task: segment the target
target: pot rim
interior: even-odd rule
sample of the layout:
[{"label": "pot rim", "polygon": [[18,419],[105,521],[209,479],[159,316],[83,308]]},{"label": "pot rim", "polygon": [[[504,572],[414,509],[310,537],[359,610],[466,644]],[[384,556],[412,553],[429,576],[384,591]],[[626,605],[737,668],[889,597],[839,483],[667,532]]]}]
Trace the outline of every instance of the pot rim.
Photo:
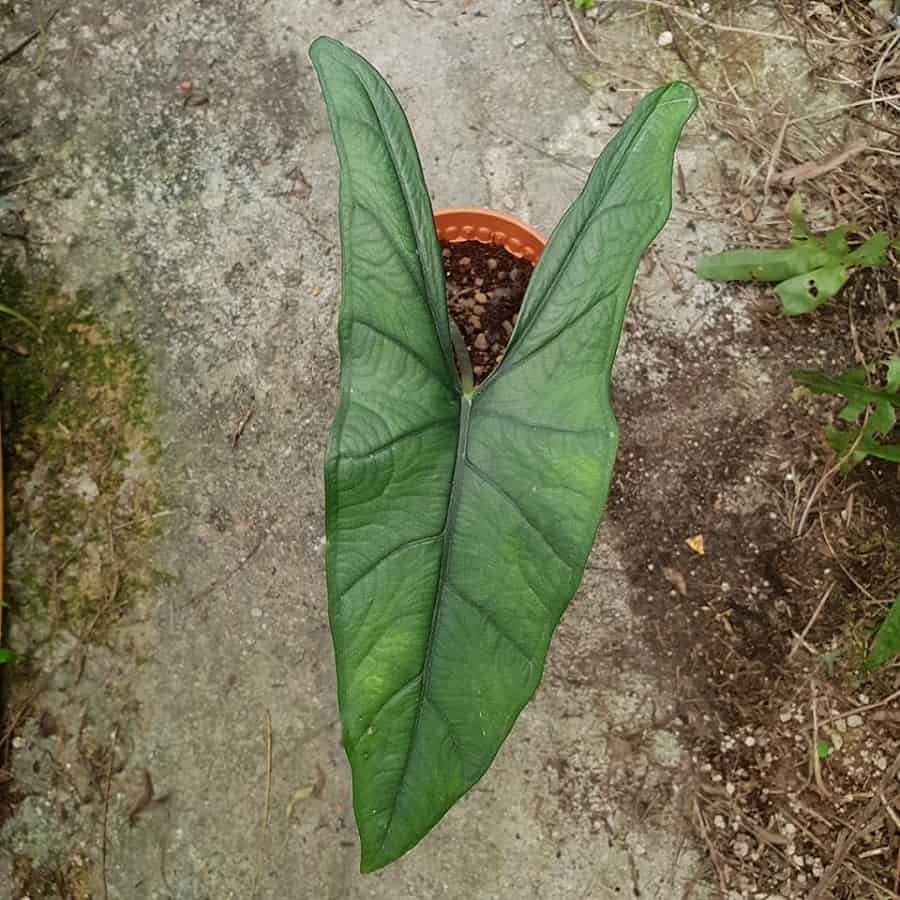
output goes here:
[{"label": "pot rim", "polygon": [[438,239],[454,242],[476,240],[501,246],[513,255],[535,264],[546,246],[546,238],[539,232],[520,220],[508,214],[484,208],[469,207],[435,209],[434,216]]}]

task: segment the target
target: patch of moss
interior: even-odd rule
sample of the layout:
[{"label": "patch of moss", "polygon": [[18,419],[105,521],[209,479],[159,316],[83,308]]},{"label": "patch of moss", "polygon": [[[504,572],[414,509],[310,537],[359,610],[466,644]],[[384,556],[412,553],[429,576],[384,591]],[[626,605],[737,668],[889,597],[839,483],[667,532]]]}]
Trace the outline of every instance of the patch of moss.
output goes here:
[{"label": "patch of moss", "polygon": [[6,600],[13,609],[13,646],[20,644],[20,624],[31,645],[51,637],[59,626],[83,637],[89,630],[96,638],[138,592],[148,589],[155,577],[146,542],[155,533],[160,500],[158,476],[159,443],[155,432],[156,410],[142,356],[132,341],[115,335],[96,317],[89,292],[67,293],[51,281],[29,284],[17,269],[0,265],[0,302],[29,320],[0,315],[0,385],[4,408],[5,516],[8,562]]}]

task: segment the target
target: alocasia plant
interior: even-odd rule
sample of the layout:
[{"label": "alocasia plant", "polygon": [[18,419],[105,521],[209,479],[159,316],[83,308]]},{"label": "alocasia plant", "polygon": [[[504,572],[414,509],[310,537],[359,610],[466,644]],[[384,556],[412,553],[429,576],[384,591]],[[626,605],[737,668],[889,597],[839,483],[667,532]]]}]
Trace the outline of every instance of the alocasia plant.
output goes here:
[{"label": "alocasia plant", "polygon": [[610,375],[638,259],[669,217],[674,150],[697,101],[689,85],[674,82],[645,97],[603,152],[582,193],[557,226],[534,272],[502,364],[477,388],[456,370],[442,264],[429,197],[408,122],[388,85],[364,59],[334,40],[320,37],[310,49],[325,98],[341,168],[342,300],[338,330],[341,359],[340,407],[330,436],[326,464],[326,568],[344,744],[352,767],[355,815],[362,843],[362,871],[379,869],[411,849],[484,774],[539,682],[552,632],[577,588],[604,508],[617,442],[617,428],[609,398]]}]

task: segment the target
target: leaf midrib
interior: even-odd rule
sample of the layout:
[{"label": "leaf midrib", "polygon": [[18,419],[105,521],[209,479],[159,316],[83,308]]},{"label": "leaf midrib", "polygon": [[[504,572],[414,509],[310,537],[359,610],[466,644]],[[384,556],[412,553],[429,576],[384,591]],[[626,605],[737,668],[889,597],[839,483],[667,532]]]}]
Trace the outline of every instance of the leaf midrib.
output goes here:
[{"label": "leaf midrib", "polygon": [[442,599],[447,578],[455,524],[462,491],[461,487],[467,451],[472,407],[472,394],[463,394],[460,398],[459,430],[454,468],[448,500],[448,508],[444,526],[441,553],[441,563],[434,593],[434,604],[431,623],[429,627],[425,658],[421,672],[422,676],[404,765],[381,841],[381,851],[385,850],[401,795],[404,788],[425,701],[428,697],[435,639],[443,606]]}]

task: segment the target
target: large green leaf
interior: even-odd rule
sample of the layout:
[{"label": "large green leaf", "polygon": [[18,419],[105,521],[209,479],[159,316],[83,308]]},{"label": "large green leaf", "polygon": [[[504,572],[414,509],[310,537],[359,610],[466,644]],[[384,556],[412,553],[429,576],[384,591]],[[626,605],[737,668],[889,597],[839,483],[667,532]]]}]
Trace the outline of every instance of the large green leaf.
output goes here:
[{"label": "large green leaf", "polygon": [[665,222],[670,209],[672,160],[679,133],[696,105],[692,90],[679,82],[655,91],[642,102],[599,159],[583,192],[556,229],[531,281],[519,320],[502,364],[478,389],[463,388],[453,362],[441,260],[427,191],[408,124],[388,86],[366,61],[334,40],[319,38],[310,50],[324,93],[341,167],[342,302],[340,315],[341,399],[326,458],[327,579],[344,741],[353,772],[354,809],[361,838],[363,872],[378,869],[412,848],[486,771],[522,708],[538,687],[551,634],[579,583],[605,504],[618,432],[609,401],[610,373],[628,297],[640,255]]}]

